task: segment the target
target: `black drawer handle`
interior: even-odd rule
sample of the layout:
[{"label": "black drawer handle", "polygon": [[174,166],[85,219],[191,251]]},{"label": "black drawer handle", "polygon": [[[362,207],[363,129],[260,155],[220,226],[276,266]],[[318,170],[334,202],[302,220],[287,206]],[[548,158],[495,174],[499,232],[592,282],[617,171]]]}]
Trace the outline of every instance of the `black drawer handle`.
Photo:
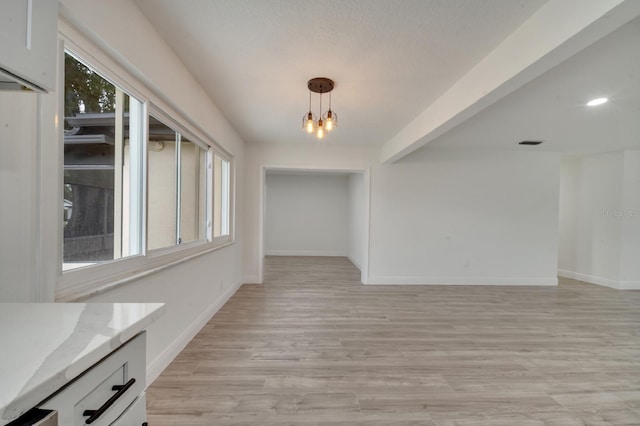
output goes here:
[{"label": "black drawer handle", "polygon": [[86,410],[83,412],[83,416],[90,416],[86,419],[85,424],[90,424],[94,422],[120,398],[136,381],[135,378],[131,378],[128,382],[123,385],[116,385],[112,386],[112,390],[117,392],[106,401],[99,409],[95,410]]}]

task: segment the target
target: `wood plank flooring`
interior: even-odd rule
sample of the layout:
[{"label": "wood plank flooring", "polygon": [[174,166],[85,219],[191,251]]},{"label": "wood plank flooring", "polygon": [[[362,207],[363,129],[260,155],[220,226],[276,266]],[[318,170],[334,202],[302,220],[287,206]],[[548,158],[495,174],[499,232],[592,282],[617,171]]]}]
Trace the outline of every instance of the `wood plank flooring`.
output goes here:
[{"label": "wood plank flooring", "polygon": [[566,279],[557,287],[450,286],[364,286],[359,283],[359,271],[345,258],[267,257],[264,285],[243,285],[148,390],[149,425],[374,425],[423,425],[442,426],[465,425],[640,425],[640,292],[614,290]]}]

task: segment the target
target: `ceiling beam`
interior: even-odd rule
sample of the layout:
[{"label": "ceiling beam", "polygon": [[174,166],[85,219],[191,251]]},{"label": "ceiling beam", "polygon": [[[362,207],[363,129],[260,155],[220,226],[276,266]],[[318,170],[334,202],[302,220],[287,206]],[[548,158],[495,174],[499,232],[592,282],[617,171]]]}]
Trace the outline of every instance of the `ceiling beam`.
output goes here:
[{"label": "ceiling beam", "polygon": [[510,93],[514,91],[603,37],[640,15],[640,0],[550,0],[476,65],[381,148],[381,162],[392,163],[415,151]]}]

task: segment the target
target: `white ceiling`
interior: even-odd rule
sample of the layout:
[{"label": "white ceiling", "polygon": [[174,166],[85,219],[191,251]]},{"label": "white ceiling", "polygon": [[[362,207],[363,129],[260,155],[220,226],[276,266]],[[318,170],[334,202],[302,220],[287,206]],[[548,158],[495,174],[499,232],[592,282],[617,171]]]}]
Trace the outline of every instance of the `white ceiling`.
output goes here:
[{"label": "white ceiling", "polygon": [[[307,79],[319,76],[332,78],[336,84],[333,94],[333,109],[339,114],[339,128],[327,137],[335,144],[383,144],[405,126],[527,19],[543,4],[543,0],[185,0],[134,0],[137,5],[189,69],[246,142],[307,143],[313,137],[302,132],[301,120],[308,107]],[[315,96],[313,109],[317,114],[318,104]]]},{"label": "white ceiling", "polygon": [[[640,17],[630,22],[481,112],[475,116],[429,144],[423,149],[444,148],[449,149],[466,148],[538,150],[579,154],[630,149],[640,149]],[[597,107],[589,107],[585,105],[587,101],[600,97],[608,97],[610,102]],[[543,144],[536,147],[523,147],[516,144],[522,140],[545,140]]]}]

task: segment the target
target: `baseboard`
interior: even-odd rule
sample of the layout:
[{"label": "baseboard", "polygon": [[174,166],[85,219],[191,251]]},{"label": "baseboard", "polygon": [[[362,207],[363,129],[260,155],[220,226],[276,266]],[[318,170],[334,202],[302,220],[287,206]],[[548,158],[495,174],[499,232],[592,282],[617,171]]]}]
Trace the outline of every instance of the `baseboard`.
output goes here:
[{"label": "baseboard", "polygon": [[619,289],[622,290],[640,290],[640,281],[620,281],[619,284]]},{"label": "baseboard", "polygon": [[243,283],[239,282],[229,288],[212,304],[187,328],[159,355],[147,365],[147,386],[154,382],[158,377],[169,365],[196,335],[213,316],[233,295],[240,287]]},{"label": "baseboard", "polygon": [[535,277],[516,277],[512,278],[506,277],[411,277],[403,276],[399,277],[387,276],[369,276],[366,284],[371,285],[473,285],[496,286],[557,286],[558,282],[557,278]]},{"label": "baseboard", "polygon": [[596,276],[562,269],[558,269],[558,275],[562,277],[573,279],[610,288],[621,290],[640,290],[640,281],[625,281],[613,280],[606,278]]},{"label": "baseboard", "polygon": [[348,253],[341,251],[319,251],[297,250],[269,250],[265,252],[267,256],[316,256],[339,257],[347,257]]},{"label": "baseboard", "polygon": [[346,257],[348,258],[351,263],[359,269],[362,270],[362,268],[359,262],[358,262],[352,257],[348,255]]},{"label": "baseboard", "polygon": [[262,281],[261,281],[259,276],[255,275],[256,276],[245,276],[243,279],[243,283],[250,284],[262,284]]}]

